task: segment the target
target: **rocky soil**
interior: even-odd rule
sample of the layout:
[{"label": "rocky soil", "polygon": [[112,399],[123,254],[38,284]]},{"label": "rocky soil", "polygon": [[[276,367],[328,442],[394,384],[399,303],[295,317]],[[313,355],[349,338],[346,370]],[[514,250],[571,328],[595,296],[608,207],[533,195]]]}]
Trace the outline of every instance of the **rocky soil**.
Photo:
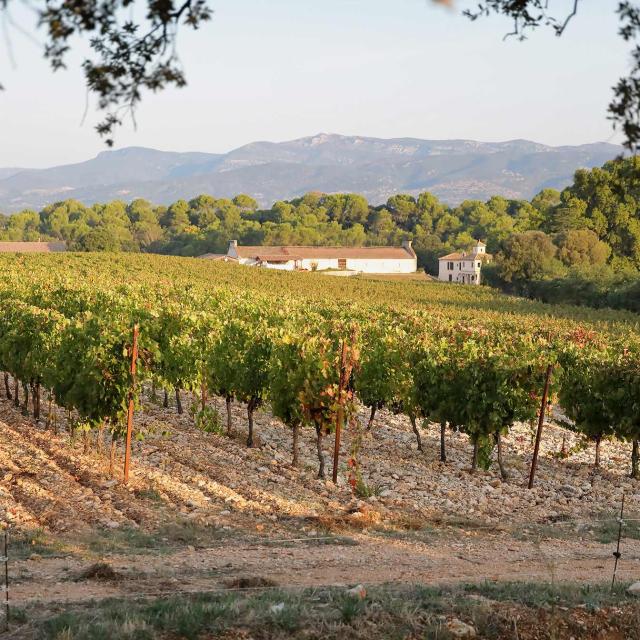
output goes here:
[{"label": "rocky soil", "polygon": [[[354,432],[345,432],[338,485],[318,479],[315,443],[310,430],[301,437],[301,467],[290,466],[291,433],[266,411],[257,414],[258,447],[246,448],[246,416],[242,406],[234,406],[235,437],[200,432],[187,409],[183,415],[148,399],[135,419],[139,439],[133,444],[132,481],[125,487],[121,481],[122,448],[118,448],[116,477],[109,475],[108,446],[97,452],[93,435],[86,453],[82,435],[71,441],[65,429],[56,435],[20,413],[9,401],[0,401],[0,521],[9,524],[14,535],[36,529],[58,545],[59,553],[26,553],[12,564],[18,580],[14,589],[22,598],[62,598],[170,588],[175,580],[186,590],[209,588],[234,575],[265,575],[284,585],[403,581],[439,582],[486,579],[555,579],[599,581],[610,576],[612,544],[588,535],[604,518],[615,529],[614,515],[625,493],[628,518],[640,517],[640,484],[628,478],[630,447],[620,442],[604,443],[601,469],[593,469],[593,447],[582,448],[576,435],[552,423],[545,428],[535,489],[525,489],[532,449],[532,434],[529,425],[518,425],[505,440],[505,454],[510,478],[503,483],[497,469],[469,474],[471,447],[464,433],[447,433],[447,463],[439,462],[439,429],[435,424],[421,428],[425,453],[419,452],[407,419],[380,410],[373,431],[363,435],[359,454],[363,483],[357,495],[347,482],[346,459],[354,444]],[[66,578],[92,561],[106,559],[127,579],[123,582],[80,584]],[[639,578],[640,541],[627,539],[620,578]],[[191,538],[159,534],[169,522],[191,527]],[[144,543],[125,543],[136,532],[150,534]],[[328,438],[325,447],[330,472],[329,450],[334,443]],[[568,458],[558,457],[564,439]],[[223,416],[224,405],[213,402]]]}]

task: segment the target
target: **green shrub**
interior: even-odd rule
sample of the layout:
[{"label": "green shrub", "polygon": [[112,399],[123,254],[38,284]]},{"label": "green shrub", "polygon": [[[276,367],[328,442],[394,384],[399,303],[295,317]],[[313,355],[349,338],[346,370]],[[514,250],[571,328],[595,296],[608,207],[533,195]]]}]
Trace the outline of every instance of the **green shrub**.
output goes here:
[{"label": "green shrub", "polygon": [[195,424],[197,428],[207,433],[214,433],[218,435],[224,435],[224,429],[221,417],[216,408],[208,406],[195,413]]}]

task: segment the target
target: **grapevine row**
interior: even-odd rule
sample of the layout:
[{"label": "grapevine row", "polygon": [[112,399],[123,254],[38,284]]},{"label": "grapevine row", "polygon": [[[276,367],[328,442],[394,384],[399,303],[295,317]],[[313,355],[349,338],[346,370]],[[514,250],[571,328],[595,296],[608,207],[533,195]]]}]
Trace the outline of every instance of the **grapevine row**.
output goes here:
[{"label": "grapevine row", "polygon": [[[639,478],[640,402],[640,342],[637,329],[625,316],[563,311],[553,318],[548,310],[479,292],[463,306],[457,296],[470,295],[461,288],[428,286],[416,300],[401,299],[406,285],[331,281],[327,277],[273,274],[223,265],[205,265],[209,280],[191,275],[203,262],[141,257],[122,264],[113,256],[66,256],[56,261],[47,257],[3,261],[0,291],[0,369],[21,382],[12,391],[39,418],[41,390],[46,389],[58,405],[77,414],[84,429],[108,429],[115,439],[122,437],[130,390],[137,402],[144,384],[174,392],[181,411],[180,391],[199,393],[203,403],[197,418],[205,425],[208,394],[247,405],[248,446],[254,445],[254,411],[265,403],[292,433],[292,458],[297,464],[300,430],[312,429],[316,438],[320,476],[325,474],[323,439],[342,419],[356,431],[358,402],[370,408],[368,428],[374,428],[376,410],[385,407],[408,416],[421,451],[420,424],[438,423],[441,430],[441,460],[446,461],[445,428],[464,430],[472,444],[472,469],[491,464],[494,451],[503,477],[502,439],[515,422],[536,420],[547,366],[554,366],[551,396],[567,415],[567,425],[595,442],[597,464],[601,441],[609,436],[633,442],[632,474]],[[134,385],[128,359],[133,324],[140,325],[138,373]],[[347,361],[349,373],[347,385],[340,382]],[[384,290],[390,302],[371,296]],[[227,430],[234,428],[228,409]],[[141,271],[133,277],[124,267]],[[438,294],[433,302],[424,292]],[[158,264],[160,273],[147,269]]]}]

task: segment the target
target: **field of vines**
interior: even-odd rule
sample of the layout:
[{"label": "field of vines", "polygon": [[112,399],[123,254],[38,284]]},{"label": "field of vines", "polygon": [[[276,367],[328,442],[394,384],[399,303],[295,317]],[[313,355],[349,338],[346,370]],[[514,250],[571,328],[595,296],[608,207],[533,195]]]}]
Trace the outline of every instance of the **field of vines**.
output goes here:
[{"label": "field of vines", "polygon": [[[248,446],[253,444],[253,413],[265,404],[291,434],[292,462],[296,463],[299,438],[312,436],[317,442],[320,477],[325,476],[324,439],[339,426],[357,431],[373,428],[376,411],[382,407],[407,415],[421,449],[419,424],[438,424],[441,431],[441,459],[446,461],[445,430],[454,428],[468,434],[471,470],[496,463],[502,468],[501,440],[515,422],[535,422],[539,413],[548,371],[552,368],[548,402],[559,407],[569,426],[594,444],[596,465],[601,441],[612,437],[633,443],[629,471],[640,479],[640,327],[634,314],[545,305],[499,294],[489,289],[425,282],[388,282],[330,277],[319,274],[286,274],[195,259],[125,254],[63,254],[0,257],[0,363],[6,395],[51,427],[54,404],[77,417],[74,429],[110,434],[114,446],[124,438],[129,401],[138,402],[141,393],[193,394],[200,399],[194,428],[208,429],[213,423],[207,399],[214,395],[247,406]],[[137,372],[131,375],[133,326],[139,327]],[[358,405],[368,407],[368,425],[355,418]],[[358,473],[358,462],[354,453],[348,463],[354,478]]]}]

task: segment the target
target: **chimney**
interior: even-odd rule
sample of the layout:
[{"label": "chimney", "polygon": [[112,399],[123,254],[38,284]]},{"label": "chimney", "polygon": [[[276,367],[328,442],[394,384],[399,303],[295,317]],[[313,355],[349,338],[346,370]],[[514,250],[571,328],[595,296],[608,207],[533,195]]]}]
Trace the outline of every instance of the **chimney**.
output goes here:
[{"label": "chimney", "polygon": [[411,239],[407,239],[402,242],[402,247],[406,250],[410,252],[412,252],[412,241]]}]

